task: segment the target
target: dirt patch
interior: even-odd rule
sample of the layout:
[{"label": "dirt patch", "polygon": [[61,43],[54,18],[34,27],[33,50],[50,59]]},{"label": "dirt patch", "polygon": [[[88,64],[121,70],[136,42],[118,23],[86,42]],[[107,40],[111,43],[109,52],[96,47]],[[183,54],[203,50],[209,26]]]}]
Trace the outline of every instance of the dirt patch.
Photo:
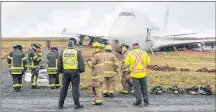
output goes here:
[{"label": "dirt patch", "polygon": [[168,65],[166,66],[152,65],[148,65],[147,68],[155,71],[177,71],[177,68],[173,67],[169,67]]},{"label": "dirt patch", "polygon": [[197,72],[205,72],[212,73],[216,73],[216,69],[211,69],[211,70],[205,67],[197,70],[195,71]]},{"label": "dirt patch", "polygon": [[186,72],[187,71],[191,71],[187,68],[180,68],[180,71]]}]

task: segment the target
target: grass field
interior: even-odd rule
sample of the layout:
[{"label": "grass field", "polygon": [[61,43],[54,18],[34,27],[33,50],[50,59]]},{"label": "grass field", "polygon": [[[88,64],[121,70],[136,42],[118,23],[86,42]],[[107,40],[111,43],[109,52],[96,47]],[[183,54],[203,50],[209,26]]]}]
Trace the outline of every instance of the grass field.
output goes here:
[{"label": "grass field", "polygon": [[[148,70],[148,79],[149,89],[153,86],[159,85],[165,88],[169,87],[172,85],[177,84],[181,87],[185,87],[198,86],[204,84],[209,84],[214,91],[216,91],[215,86],[215,79],[216,81],[215,73],[206,73],[194,72],[198,69],[205,67],[209,69],[215,69],[215,53],[204,53],[194,54],[183,52],[166,52],[162,53],[158,52],[153,56],[150,54],[151,61],[151,65],[167,65],[172,67],[181,68],[187,68],[191,70],[189,72],[175,71],[169,72]],[[34,42],[38,42],[42,44],[42,47],[45,47],[45,43],[48,38],[39,38],[27,39],[21,38],[19,39],[2,39],[2,44],[1,42],[2,50],[2,55],[1,57],[6,55],[12,50],[12,46],[15,44],[22,44],[25,49],[26,50],[27,50],[31,43]],[[89,76],[91,70],[87,65],[86,67],[86,72],[81,75],[81,88],[90,90],[91,84],[91,80]],[[67,43],[67,39],[57,38],[50,38],[51,42],[51,46],[64,47],[66,47]],[[117,74],[119,75],[116,75],[116,90],[119,91],[123,88],[122,87],[120,83],[121,78],[121,74]],[[79,48],[82,52],[83,55],[87,57],[91,56],[92,52],[90,48]],[[7,62],[3,59],[3,63]]]}]

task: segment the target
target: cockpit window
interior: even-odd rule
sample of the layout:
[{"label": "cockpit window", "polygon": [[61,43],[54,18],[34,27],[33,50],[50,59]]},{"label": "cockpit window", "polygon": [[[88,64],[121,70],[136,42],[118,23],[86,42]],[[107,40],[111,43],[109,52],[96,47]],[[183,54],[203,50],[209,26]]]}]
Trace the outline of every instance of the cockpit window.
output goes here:
[{"label": "cockpit window", "polygon": [[126,17],[131,16],[132,16],[136,17],[134,13],[130,12],[120,12],[119,16],[128,16]]}]

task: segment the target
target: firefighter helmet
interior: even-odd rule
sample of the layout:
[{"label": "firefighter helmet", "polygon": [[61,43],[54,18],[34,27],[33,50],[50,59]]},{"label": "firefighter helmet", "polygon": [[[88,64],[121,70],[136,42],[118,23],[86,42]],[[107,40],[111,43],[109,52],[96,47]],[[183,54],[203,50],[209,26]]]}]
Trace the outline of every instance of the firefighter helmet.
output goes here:
[{"label": "firefighter helmet", "polygon": [[133,43],[133,45],[139,45],[139,40],[135,40]]},{"label": "firefighter helmet", "polygon": [[17,44],[13,46],[14,49],[17,48],[23,49],[23,47],[19,44]]},{"label": "firefighter helmet", "polygon": [[40,49],[41,45],[42,44],[36,43],[32,43],[31,45],[34,50],[36,50]]},{"label": "firefighter helmet", "polygon": [[56,47],[51,47],[51,51],[52,50],[58,51],[58,48]]},{"label": "firefighter helmet", "polygon": [[41,44],[37,43],[33,43],[32,46],[38,48],[42,47],[41,46]]},{"label": "firefighter helmet", "polygon": [[100,47],[101,48],[102,47],[100,43],[98,42],[94,42],[92,45],[92,47]]},{"label": "firefighter helmet", "polygon": [[112,50],[112,46],[110,45],[106,45],[105,48],[105,50]]},{"label": "firefighter helmet", "polygon": [[125,43],[121,43],[120,47],[124,46],[128,48],[129,48],[129,45]]}]

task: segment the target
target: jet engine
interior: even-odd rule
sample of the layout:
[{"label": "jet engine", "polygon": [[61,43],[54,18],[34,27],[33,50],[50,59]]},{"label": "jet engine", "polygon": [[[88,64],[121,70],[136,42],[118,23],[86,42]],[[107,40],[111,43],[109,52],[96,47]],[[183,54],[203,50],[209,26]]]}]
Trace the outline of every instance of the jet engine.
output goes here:
[{"label": "jet engine", "polygon": [[82,44],[80,40],[81,39],[77,37],[73,37],[69,39],[72,40],[74,42],[75,46],[78,46]]}]

